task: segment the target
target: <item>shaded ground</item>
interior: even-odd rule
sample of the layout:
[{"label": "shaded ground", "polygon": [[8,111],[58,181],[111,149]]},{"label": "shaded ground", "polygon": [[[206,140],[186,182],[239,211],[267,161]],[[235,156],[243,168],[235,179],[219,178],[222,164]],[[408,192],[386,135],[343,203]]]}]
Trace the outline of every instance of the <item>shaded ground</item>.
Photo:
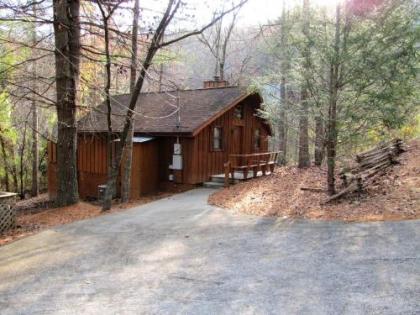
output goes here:
[{"label": "shaded ground", "polygon": [[209,199],[210,203],[224,208],[237,210],[244,213],[257,215],[331,220],[364,221],[413,219],[420,218],[420,140],[411,141],[407,152],[402,154],[400,160],[402,164],[395,167],[369,187],[366,193],[360,196],[355,196],[326,205],[321,206],[320,202],[326,199],[326,192],[301,191],[301,187],[320,188],[326,187],[326,170],[315,167],[303,170],[292,167],[278,167],[273,175],[247,181],[216,192]]},{"label": "shaded ground", "polygon": [[37,197],[17,202],[16,206],[17,216],[17,224],[16,228],[0,234],[0,246],[35,233],[37,233],[47,228],[69,223],[76,221],[121,211],[156,200],[170,196],[176,193],[179,193],[194,188],[190,185],[182,185],[167,183],[157,194],[143,197],[137,200],[133,200],[126,204],[121,204],[115,203],[110,211],[102,212],[98,202],[93,203],[83,202],[71,206],[60,208],[53,208],[53,203],[49,201],[48,194],[43,194]]},{"label": "shaded ground", "polygon": [[416,314],[420,308],[420,220],[396,222],[350,223],[317,221],[286,220],[237,214],[210,206],[206,202],[211,190],[197,189],[122,212],[61,226],[15,242],[0,248],[0,309],[2,315],[23,314],[350,314]]}]

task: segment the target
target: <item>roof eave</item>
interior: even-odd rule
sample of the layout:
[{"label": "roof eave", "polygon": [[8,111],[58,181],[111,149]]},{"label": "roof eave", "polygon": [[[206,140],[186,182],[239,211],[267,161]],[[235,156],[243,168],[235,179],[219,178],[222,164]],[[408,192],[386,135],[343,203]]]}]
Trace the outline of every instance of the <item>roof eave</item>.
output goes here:
[{"label": "roof eave", "polygon": [[192,137],[193,135],[194,134],[190,131],[186,131],[178,132],[180,131],[162,132],[150,132],[138,131],[134,131],[136,135],[137,134],[142,135],[159,136],[175,136],[188,137]]},{"label": "roof eave", "polygon": [[[195,136],[214,121],[243,101],[247,98],[254,95],[258,97],[260,104],[263,102],[262,96],[257,92],[253,92],[251,93],[245,93],[244,95],[240,96],[234,100],[231,104],[222,110],[218,112],[212,116],[192,132],[192,136]],[[271,127],[270,130],[271,132]]]},{"label": "roof eave", "polygon": [[247,93],[235,99],[232,103],[222,110],[218,112],[212,116],[199,126],[192,132],[192,135],[195,136],[201,131],[215,120],[237,105],[248,97],[254,93]]}]

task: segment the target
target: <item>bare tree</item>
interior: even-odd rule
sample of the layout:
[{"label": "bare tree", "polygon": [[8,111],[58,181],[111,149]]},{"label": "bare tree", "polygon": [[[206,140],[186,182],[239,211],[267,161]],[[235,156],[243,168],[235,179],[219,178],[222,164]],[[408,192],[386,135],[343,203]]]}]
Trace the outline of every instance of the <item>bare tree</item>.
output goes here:
[{"label": "bare tree", "polygon": [[8,163],[8,157],[6,151],[6,145],[5,140],[0,133],[0,143],[2,156],[4,173],[5,174],[4,179],[4,183],[6,191],[10,191],[10,187],[9,172],[10,171]]},{"label": "bare tree", "polygon": [[299,152],[298,167],[302,168],[310,166],[309,148],[308,123],[308,99],[309,93],[307,85],[308,85],[308,74],[310,66],[310,58],[309,35],[309,0],[303,0],[303,33],[305,38],[305,42],[303,50],[303,85],[301,88],[301,103],[299,123]]},{"label": "bare tree", "polygon": [[282,165],[286,164],[287,144],[287,127],[286,108],[287,100],[286,83],[287,79],[286,78],[289,67],[287,52],[286,53],[287,47],[286,20],[286,5],[284,0],[283,5],[281,20],[280,48],[281,52],[280,70],[281,74],[280,91],[280,100],[281,98],[280,107],[278,128],[279,146],[280,154],[279,161]]},{"label": "bare tree", "polygon": [[207,46],[210,52],[215,59],[214,77],[220,77],[220,80],[225,80],[225,67],[229,42],[236,24],[236,20],[239,12],[240,6],[232,15],[232,18],[226,27],[223,27],[223,23],[226,18],[221,18],[210,30],[209,34],[202,33],[200,37],[200,41]]},{"label": "bare tree", "polygon": [[[111,63],[110,40],[110,35],[109,26],[110,20],[118,6],[120,5],[121,1],[112,2],[106,1],[97,1],[98,7],[101,13],[104,33],[104,37],[105,63],[105,85],[104,89],[105,95],[105,102],[107,109],[106,115],[107,119],[107,150],[108,172],[111,172],[112,166],[112,160],[113,133],[111,117],[112,117],[111,98],[110,92],[111,84]],[[114,192],[113,188],[112,195]]]},{"label": "bare tree", "polygon": [[[39,166],[39,159],[38,136],[38,110],[37,105],[35,97],[32,102],[32,109],[31,107],[32,115],[32,180],[31,195],[36,197],[39,193],[39,176],[38,172]],[[37,89],[37,63],[35,60],[32,64],[33,72],[33,84],[32,88],[36,93]],[[33,25],[32,36],[33,46],[37,45],[37,31],[36,24],[34,21]],[[36,20],[37,14],[36,3],[33,3],[32,7],[35,20]],[[33,51],[36,52],[36,50]]]},{"label": "bare tree", "polygon": [[325,144],[324,137],[324,124],[323,117],[319,114],[315,116],[315,138],[314,159],[314,164],[318,166],[321,166],[324,158],[324,142]]},{"label": "bare tree", "polygon": [[[131,185],[132,156],[134,128],[132,119],[130,122],[130,129],[128,134],[127,143],[125,149],[124,155],[125,159],[123,175],[122,174],[121,195],[121,201],[126,202],[129,200]],[[138,34],[139,12],[139,0],[135,0],[133,11],[133,17],[131,49],[130,79],[130,93],[133,92],[136,81],[137,53],[138,47]]]},{"label": "bare tree", "polygon": [[335,194],[335,163],[336,153],[337,131],[337,107],[339,75],[340,67],[339,59],[341,42],[341,38],[340,34],[341,30],[341,5],[337,3],[336,10],[335,32],[334,47],[334,56],[330,65],[329,98],[329,104],[327,126],[327,140],[326,144],[327,154],[327,162],[328,172],[327,176],[328,192],[331,195]]},{"label": "bare tree", "polygon": [[20,179],[20,198],[23,199],[25,198],[24,175],[25,171],[24,166],[24,158],[26,147],[26,143],[27,125],[27,121],[25,121],[24,124],[24,128],[23,132],[22,143],[20,147],[19,154],[20,154],[19,161],[20,173],[19,171]]}]

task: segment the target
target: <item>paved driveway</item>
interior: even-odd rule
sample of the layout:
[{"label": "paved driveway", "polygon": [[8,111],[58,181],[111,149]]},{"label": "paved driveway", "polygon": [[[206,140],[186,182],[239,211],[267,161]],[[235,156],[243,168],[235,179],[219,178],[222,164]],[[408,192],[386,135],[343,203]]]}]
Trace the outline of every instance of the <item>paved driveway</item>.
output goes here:
[{"label": "paved driveway", "polygon": [[71,224],[47,231],[0,248],[0,314],[7,314],[265,314],[420,314],[420,221],[356,224],[279,220],[235,214],[206,205],[207,196],[212,190],[198,189],[171,198],[154,202],[122,213],[109,215]]}]

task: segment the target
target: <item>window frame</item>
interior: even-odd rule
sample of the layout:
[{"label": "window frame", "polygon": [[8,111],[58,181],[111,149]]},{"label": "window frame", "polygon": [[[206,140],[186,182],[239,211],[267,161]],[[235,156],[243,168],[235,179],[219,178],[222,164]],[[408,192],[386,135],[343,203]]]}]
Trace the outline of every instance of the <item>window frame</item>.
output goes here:
[{"label": "window frame", "polygon": [[[239,120],[244,120],[245,113],[244,109],[244,105],[242,104],[240,104],[234,107],[234,119]],[[236,116],[238,110],[240,113],[240,117]]]},{"label": "window frame", "polygon": [[[255,128],[253,134],[253,144],[254,150],[261,150],[262,141],[261,132],[260,128]],[[257,136],[258,134],[258,138]]]},{"label": "window frame", "polygon": [[[215,152],[219,151],[223,151],[224,147],[223,134],[223,127],[219,125],[216,125],[211,128],[211,151]],[[215,134],[215,130],[218,129],[219,131],[219,137],[217,138],[219,141],[219,147],[217,148],[215,148],[215,141],[216,139]]]}]

